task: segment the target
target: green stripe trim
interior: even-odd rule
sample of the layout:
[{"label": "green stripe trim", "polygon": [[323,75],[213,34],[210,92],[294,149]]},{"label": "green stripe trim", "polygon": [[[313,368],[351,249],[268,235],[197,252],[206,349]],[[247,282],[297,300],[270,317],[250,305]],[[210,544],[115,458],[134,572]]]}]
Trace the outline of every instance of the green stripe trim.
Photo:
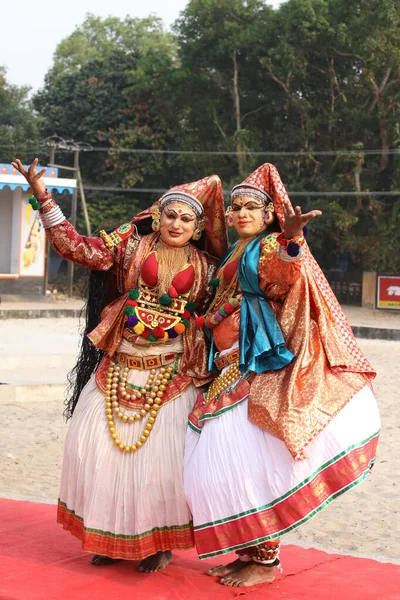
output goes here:
[{"label": "green stripe trim", "polygon": [[270,503],[257,508],[251,509],[230,517],[200,525],[194,527],[195,532],[196,531],[231,521],[255,513],[268,509],[274,506],[290,496],[306,485],[325,469],[345,456],[355,449],[363,446],[379,435],[379,431],[378,431],[365,440],[357,444],[354,444],[327,462],[323,465],[307,478],[300,483],[294,488]]},{"label": "green stripe trim", "polygon": [[245,400],[248,396],[248,394],[247,393],[244,397],[236,401],[235,403],[225,407],[221,409],[214,413],[206,413],[199,418],[199,422],[201,422],[215,418],[234,408],[236,406]]},{"label": "green stripe trim", "polygon": [[248,542],[230,547],[226,549],[204,554],[200,554],[199,557],[201,560],[229,553],[235,550],[241,549],[269,541],[287,533],[288,533],[299,526],[308,521],[319,513],[324,508],[337,498],[347,491],[351,489],[365,480],[369,473],[374,461],[371,461],[368,468],[358,479],[334,494],[323,503],[303,518],[292,525],[275,533],[272,535],[264,536]]},{"label": "green stripe trim", "polygon": [[[180,531],[192,528],[192,521],[188,522],[190,523],[184,525],[180,525],[160,527],[154,527],[153,529],[143,533],[134,535],[116,534],[111,532],[87,527],[83,527],[85,532],[89,533],[93,533],[107,537],[112,539],[133,540],[138,540],[151,535],[157,532],[171,532]],[[58,502],[59,505],[65,508],[66,512],[84,524],[83,518],[77,515],[76,515],[75,511],[68,509],[67,505],[59,499]]]},{"label": "green stripe trim", "polygon": [[189,421],[188,420],[188,424],[189,428],[193,430],[196,434],[200,435],[201,433],[201,429],[198,428],[193,424]]},{"label": "green stripe trim", "polygon": [[144,388],[142,387],[137,386],[133,384],[126,382],[125,384],[127,388],[131,389],[132,390],[142,392]]}]

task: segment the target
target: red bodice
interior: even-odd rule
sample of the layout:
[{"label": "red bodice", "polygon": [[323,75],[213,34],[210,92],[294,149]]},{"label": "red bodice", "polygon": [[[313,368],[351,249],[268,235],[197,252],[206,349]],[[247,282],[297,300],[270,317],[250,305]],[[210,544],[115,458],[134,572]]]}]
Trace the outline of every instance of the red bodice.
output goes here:
[{"label": "red bodice", "polygon": [[237,272],[240,258],[227,263],[223,268],[223,277],[226,284],[229,285]]},{"label": "red bodice", "polygon": [[[158,280],[158,264],[156,252],[151,252],[147,257],[142,266],[141,277],[145,285],[153,288],[157,286]],[[180,295],[187,293],[192,287],[194,283],[195,273],[193,265],[189,264],[183,270],[176,274],[172,281],[172,285]]]}]

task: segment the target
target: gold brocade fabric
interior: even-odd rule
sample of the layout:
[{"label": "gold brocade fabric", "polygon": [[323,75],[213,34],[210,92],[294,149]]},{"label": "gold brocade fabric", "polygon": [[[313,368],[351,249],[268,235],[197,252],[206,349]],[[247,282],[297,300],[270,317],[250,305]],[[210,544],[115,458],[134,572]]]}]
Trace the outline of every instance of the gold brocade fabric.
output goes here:
[{"label": "gold brocade fabric", "polygon": [[368,383],[375,373],[359,349],[342,310],[308,248],[304,246],[304,258],[297,263],[297,272],[289,289],[286,282],[281,288],[282,296],[278,295],[281,269],[292,268],[296,263],[281,264],[276,252],[268,256],[259,269],[261,287],[268,298],[272,290],[272,303],[288,348],[292,351],[295,357],[291,364],[279,371],[271,371],[254,377],[249,396],[249,420],[283,440],[295,459],[304,458],[304,448],[320,432],[360,389]]},{"label": "gold brocade fabric", "polygon": [[[287,347],[296,355],[291,364],[280,371],[272,371],[256,376],[251,386],[249,397],[249,417],[252,422],[282,439],[296,460],[302,458],[305,447],[332,419],[360,389],[375,376],[375,372],[358,347],[350,326],[324,275],[305,243],[302,247],[302,258],[296,261],[282,260],[278,250],[268,252],[268,248],[262,249],[259,269],[260,287],[270,302],[281,328]],[[275,212],[282,229],[284,224],[284,202],[290,202],[289,198],[276,167],[268,162],[256,169],[241,185],[255,187],[268,193],[273,200]]]},{"label": "gold brocade fabric", "polygon": [[213,329],[213,337],[215,345],[218,351],[221,352],[232,347],[234,343],[238,340],[240,325],[240,307],[227,317]]},{"label": "gold brocade fabric", "polygon": [[[159,237],[158,232],[143,237],[138,243],[135,251],[131,253],[130,261],[125,262],[117,255],[116,260],[125,266],[122,275],[124,282],[124,294],[103,310],[101,323],[87,336],[95,346],[106,351],[108,356],[112,357],[120,345],[126,318],[124,310],[129,290],[137,287],[138,280],[144,261],[153,248]],[[208,357],[204,331],[196,326],[192,318],[190,324],[183,334],[183,353],[178,377],[183,377],[188,381],[192,380],[195,385],[203,385],[213,377],[208,374],[207,363]],[[207,289],[214,272],[214,261],[191,245],[190,250],[190,263],[194,266],[196,277],[189,296],[189,301],[197,304],[199,311],[207,300]],[[178,387],[180,382],[175,378]]]},{"label": "gold brocade fabric", "polygon": [[70,222],[66,220],[61,223],[46,230],[46,234],[49,242],[56,251],[62,257],[75,263],[94,270],[106,271],[112,268],[114,261],[113,254],[106,246],[102,239],[97,237],[88,237],[78,234]]}]

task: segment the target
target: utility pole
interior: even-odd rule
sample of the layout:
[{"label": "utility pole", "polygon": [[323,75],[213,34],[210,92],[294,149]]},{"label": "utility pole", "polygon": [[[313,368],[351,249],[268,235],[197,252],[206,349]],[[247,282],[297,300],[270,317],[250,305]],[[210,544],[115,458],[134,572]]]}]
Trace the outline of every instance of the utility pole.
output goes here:
[{"label": "utility pole", "polygon": [[[45,252],[45,268],[44,291],[44,295],[46,295],[47,291],[49,276],[49,266],[50,244],[46,235]],[[50,149],[50,153],[49,162],[50,164],[54,164],[55,160],[55,155],[56,145],[54,140],[50,138],[48,145]]]},{"label": "utility pole", "polygon": [[[77,185],[74,189],[72,196],[70,221],[74,228],[76,227],[78,204],[78,189],[81,196],[82,204],[82,208],[84,216],[87,236],[92,236],[91,227],[87,207],[79,164],[79,152],[92,149],[91,145],[71,140],[65,140],[55,134],[42,142],[42,144],[46,144],[50,149],[50,166],[73,171],[75,176]],[[65,151],[74,153],[74,167],[69,167],[55,164],[55,152],[57,148]],[[67,291],[68,297],[72,297],[73,287],[74,264],[68,261],[67,274]]]},{"label": "utility pole", "polygon": [[50,157],[49,162],[50,164],[54,164],[55,160],[55,153],[56,147],[55,143],[51,143],[49,144],[50,148]]},{"label": "utility pole", "polygon": [[83,185],[80,169],[78,165],[78,169],[76,174],[77,178],[77,183],[79,187],[80,197],[81,195],[82,206],[85,222],[87,236],[91,237],[92,235],[91,227],[88,213],[84,190]]},{"label": "utility pole", "polygon": [[[72,197],[70,221],[74,228],[76,228],[77,212],[78,186],[76,186],[73,191]],[[67,278],[67,283],[68,297],[71,299],[73,291],[73,284],[74,264],[72,261],[68,261]],[[79,149],[75,148],[74,151],[74,170],[76,178],[79,172]]]}]

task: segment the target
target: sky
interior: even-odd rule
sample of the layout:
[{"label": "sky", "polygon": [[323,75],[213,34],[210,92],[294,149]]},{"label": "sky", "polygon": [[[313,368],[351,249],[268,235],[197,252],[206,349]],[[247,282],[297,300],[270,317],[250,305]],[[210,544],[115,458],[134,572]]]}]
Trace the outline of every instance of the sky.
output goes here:
[{"label": "sky", "polygon": [[[112,2],[104,0],[42,0],[38,4],[28,0],[21,0],[16,3],[2,2],[0,22],[2,26],[0,37],[0,65],[7,68],[7,81],[12,84],[30,86],[34,91],[43,86],[45,74],[51,66],[53,54],[59,42],[73,32],[75,28],[83,22],[87,13],[105,17],[110,15],[123,18],[128,15],[132,17],[143,18],[153,14],[162,18],[165,26],[169,27],[175,20],[187,4],[187,0],[116,0]],[[278,7],[282,0],[266,0],[267,4]]]}]

